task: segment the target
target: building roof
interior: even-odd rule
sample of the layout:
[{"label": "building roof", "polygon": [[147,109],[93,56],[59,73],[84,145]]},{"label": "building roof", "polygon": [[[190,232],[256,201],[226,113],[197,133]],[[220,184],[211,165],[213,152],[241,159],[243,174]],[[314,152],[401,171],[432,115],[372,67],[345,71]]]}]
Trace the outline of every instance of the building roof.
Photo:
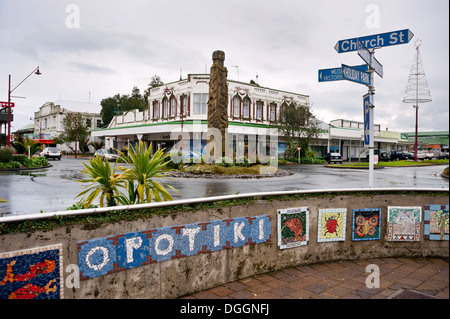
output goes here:
[{"label": "building roof", "polygon": [[75,101],[59,100],[55,100],[57,101],[53,101],[54,105],[59,105],[63,108],[67,109],[69,111],[74,112],[91,113],[95,113],[100,114],[101,108],[102,108],[100,104],[84,102]]}]

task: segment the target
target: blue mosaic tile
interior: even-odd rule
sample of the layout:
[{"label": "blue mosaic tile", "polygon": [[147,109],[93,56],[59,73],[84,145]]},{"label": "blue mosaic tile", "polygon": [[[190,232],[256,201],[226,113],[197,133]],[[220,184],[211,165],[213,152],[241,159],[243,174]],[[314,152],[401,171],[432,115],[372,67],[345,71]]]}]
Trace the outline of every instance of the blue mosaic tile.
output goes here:
[{"label": "blue mosaic tile", "polygon": [[271,240],[271,217],[266,215],[251,217],[244,217],[164,227],[85,241],[78,243],[79,251],[78,256],[80,272],[80,279],[84,280],[114,272],[177,258],[182,258],[198,254],[267,242]]}]

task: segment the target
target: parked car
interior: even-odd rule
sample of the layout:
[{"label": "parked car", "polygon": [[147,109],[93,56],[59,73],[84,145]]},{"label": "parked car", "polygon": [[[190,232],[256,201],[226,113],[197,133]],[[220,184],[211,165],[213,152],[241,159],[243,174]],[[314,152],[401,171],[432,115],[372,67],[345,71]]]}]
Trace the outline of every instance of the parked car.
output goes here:
[{"label": "parked car", "polygon": [[115,161],[119,156],[116,151],[115,151],[111,149],[99,149],[94,153],[94,157],[99,157],[103,160],[102,161],[108,160],[109,161]]},{"label": "parked car", "polygon": [[401,151],[391,151],[391,153],[389,155],[389,159],[392,161],[396,161],[403,160],[407,159],[406,154]]},{"label": "parked car", "polygon": [[174,162],[178,162],[189,163],[191,159],[195,161],[193,162],[200,162],[202,157],[202,154],[198,152],[189,150],[185,150],[185,149],[181,150],[175,149],[173,149],[169,151],[170,157]]},{"label": "parked car", "polygon": [[[421,159],[421,160],[425,159],[425,153],[422,151],[418,151],[417,154],[417,159]],[[415,154],[414,152],[410,153],[412,154],[412,158],[415,158]]]},{"label": "parked car", "polygon": [[[378,155],[378,160],[381,161],[389,161],[390,159],[390,152],[388,150],[384,150],[376,149],[374,151],[374,155]],[[369,161],[369,153],[367,156],[367,161]]]},{"label": "parked car", "polygon": [[324,158],[328,163],[329,164],[333,162],[342,164],[343,160],[343,156],[339,153],[333,152],[335,153],[327,153]]},{"label": "parked car", "polygon": [[425,159],[429,159],[430,160],[434,158],[435,156],[435,154],[433,152],[427,151],[425,153]]},{"label": "parked car", "polygon": [[59,148],[55,147],[46,147],[40,152],[40,156],[42,156],[48,159],[51,158],[61,160],[62,154]]},{"label": "parked car", "polygon": [[446,153],[441,153],[435,158],[438,159],[449,159],[449,154],[448,152]]}]

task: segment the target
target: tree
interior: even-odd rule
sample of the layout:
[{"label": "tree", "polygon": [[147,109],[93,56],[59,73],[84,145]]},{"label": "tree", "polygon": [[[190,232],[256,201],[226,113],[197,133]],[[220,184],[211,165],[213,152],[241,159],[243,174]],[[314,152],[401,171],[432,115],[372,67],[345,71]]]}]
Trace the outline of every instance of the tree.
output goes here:
[{"label": "tree", "polygon": [[164,83],[158,75],[154,75],[150,80],[150,82],[146,90],[144,90],[144,95],[143,97],[145,105],[148,105],[148,97],[151,89],[159,86],[164,85]]},{"label": "tree", "polygon": [[280,115],[276,125],[286,141],[287,145],[287,157],[290,158],[296,157],[298,151],[296,147],[301,146],[303,155],[309,149],[309,140],[316,137],[319,132],[318,122],[311,112],[309,107],[295,103],[290,103],[281,105]]},{"label": "tree", "polygon": [[56,144],[61,144],[65,143],[69,148],[73,149],[70,144],[73,142],[78,141],[80,150],[86,150],[87,144],[89,140],[90,133],[87,124],[85,123],[83,115],[80,113],[68,113],[63,120],[63,132],[59,136],[54,139]]},{"label": "tree", "polygon": [[102,108],[100,112],[100,114],[102,117],[102,121],[104,124],[106,128],[117,113],[119,113],[119,102],[115,95],[114,97],[110,97],[103,99],[102,100],[100,104],[101,104]]}]

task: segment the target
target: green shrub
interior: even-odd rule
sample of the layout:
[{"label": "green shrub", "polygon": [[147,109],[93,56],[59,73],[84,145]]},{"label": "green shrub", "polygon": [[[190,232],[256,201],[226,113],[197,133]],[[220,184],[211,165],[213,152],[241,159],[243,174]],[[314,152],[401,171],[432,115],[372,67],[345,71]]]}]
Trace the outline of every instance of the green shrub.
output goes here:
[{"label": "green shrub", "polygon": [[14,153],[15,151],[15,149],[11,147],[5,147],[0,149],[0,162],[6,163],[11,161]]},{"label": "green shrub", "polygon": [[20,162],[22,164],[24,164],[27,159],[28,161],[28,157],[25,155],[17,154],[13,154],[12,159],[10,160]]},{"label": "green shrub", "polygon": [[233,166],[233,160],[231,158],[227,157],[220,157],[216,159],[215,164],[221,166],[225,167],[229,167]]}]

